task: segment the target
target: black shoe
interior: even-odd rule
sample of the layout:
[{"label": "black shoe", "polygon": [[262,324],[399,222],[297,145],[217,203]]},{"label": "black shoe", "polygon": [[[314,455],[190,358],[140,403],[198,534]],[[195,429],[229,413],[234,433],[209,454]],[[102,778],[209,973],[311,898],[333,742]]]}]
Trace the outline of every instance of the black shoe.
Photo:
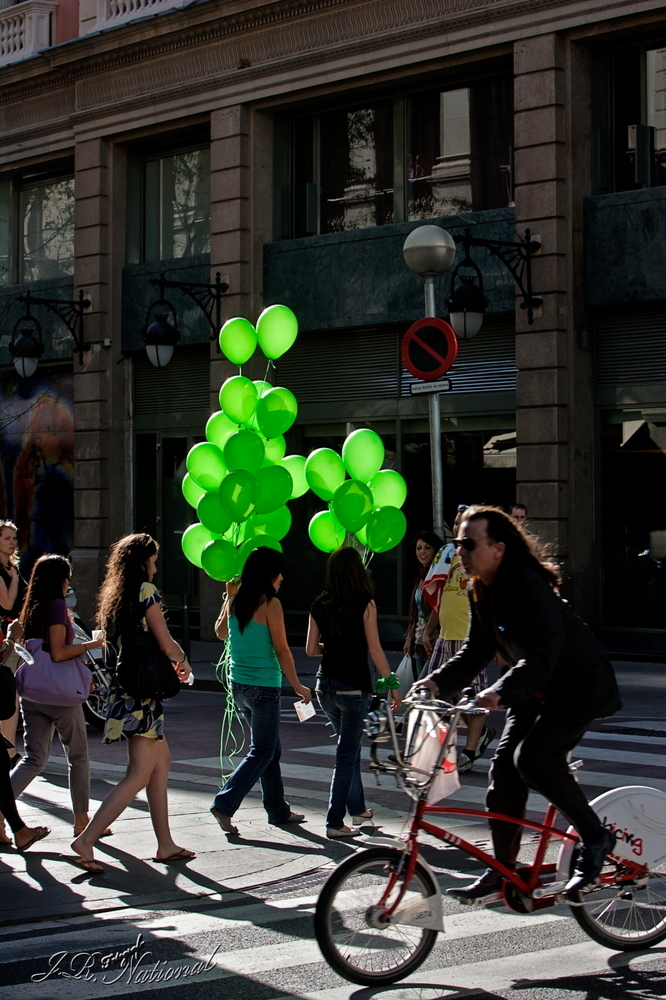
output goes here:
[{"label": "black shoe", "polygon": [[481,877],[471,884],[465,887],[453,887],[446,890],[447,895],[454,897],[462,904],[475,903],[488,904],[500,900],[502,896],[502,885],[504,881],[504,877],[494,869],[488,868]]},{"label": "black shoe", "polygon": [[476,750],[476,759],[482,756],[496,735],[496,730],[492,727],[486,726],[483,731]]},{"label": "black shoe", "polygon": [[573,874],[565,889],[566,894],[578,892],[595,881],[602,869],[607,856],[613,849],[616,843],[616,835],[604,827],[601,834],[597,840],[589,844],[583,844],[579,849],[579,857]]}]

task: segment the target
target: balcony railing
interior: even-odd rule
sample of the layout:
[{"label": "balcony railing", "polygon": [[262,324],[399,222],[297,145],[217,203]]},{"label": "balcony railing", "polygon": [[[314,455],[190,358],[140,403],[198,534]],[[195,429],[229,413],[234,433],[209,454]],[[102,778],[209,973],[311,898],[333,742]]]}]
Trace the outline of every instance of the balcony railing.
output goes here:
[{"label": "balcony railing", "polygon": [[191,0],[97,0],[97,16],[95,21],[82,22],[82,32],[120,25],[147,16],[183,6]]},{"label": "balcony railing", "polygon": [[0,67],[5,65],[35,55],[41,50],[50,46],[55,32],[55,19],[58,3],[54,0],[27,0],[25,2],[8,6],[0,3]]}]

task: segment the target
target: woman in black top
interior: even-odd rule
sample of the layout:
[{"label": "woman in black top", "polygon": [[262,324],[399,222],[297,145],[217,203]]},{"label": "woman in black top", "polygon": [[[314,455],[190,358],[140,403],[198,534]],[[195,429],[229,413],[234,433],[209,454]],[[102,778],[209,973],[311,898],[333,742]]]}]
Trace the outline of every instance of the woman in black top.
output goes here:
[{"label": "woman in black top", "polygon": [[[363,821],[372,818],[372,811],[366,809],[360,771],[360,754],[363,726],[372,693],[372,682],[368,661],[368,652],[381,676],[387,677],[392,673],[380,643],[377,628],[377,613],[372,586],[357,550],[352,547],[342,547],[333,552],[328,560],[325,590],[315,601],[310,612],[306,651],[309,656],[322,656],[316,689],[320,704],[338,737],[335,763],[326,822],[328,837],[335,838],[356,836]],[[391,693],[394,709],[400,706],[400,694],[395,688]],[[346,810],[352,817],[352,827],[344,824]]]}]

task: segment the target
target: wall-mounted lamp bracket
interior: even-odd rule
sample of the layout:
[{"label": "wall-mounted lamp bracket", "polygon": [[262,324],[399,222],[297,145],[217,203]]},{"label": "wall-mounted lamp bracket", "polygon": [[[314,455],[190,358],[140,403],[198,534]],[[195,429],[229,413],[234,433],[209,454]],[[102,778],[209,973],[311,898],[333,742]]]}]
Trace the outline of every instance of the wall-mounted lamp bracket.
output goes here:
[{"label": "wall-mounted lamp bracket", "polygon": [[158,278],[150,279],[150,283],[160,288],[160,301],[165,301],[165,290],[169,288],[178,290],[192,299],[199,307],[208,321],[211,331],[209,339],[217,342],[217,352],[221,352],[218,339],[221,326],[221,306],[222,296],[229,288],[229,284],[221,280],[221,274],[217,271],[215,283],[211,284],[175,281],[167,278],[163,274]]},{"label": "wall-mounted lamp bracket", "polygon": [[26,302],[29,315],[31,306],[38,305],[44,306],[57,315],[67,328],[75,343],[75,350],[79,356],[79,362],[83,365],[83,352],[92,345],[86,343],[84,337],[84,313],[91,305],[91,300],[86,297],[84,291],[80,290],[77,300],[66,300],[34,296],[30,291],[18,296],[19,301]]},{"label": "wall-mounted lamp bracket", "polygon": [[532,288],[531,257],[541,249],[541,242],[531,238],[530,229],[526,229],[524,238],[516,241],[508,241],[478,238],[471,235],[471,231],[468,227],[463,234],[456,234],[453,238],[463,249],[463,259],[456,265],[451,275],[453,289],[458,270],[471,267],[476,273],[482,290],[480,269],[470,256],[470,251],[473,247],[484,248],[501,262],[510,272],[522,295],[521,307],[527,311],[528,323],[532,324],[534,320],[533,310],[542,305],[542,299],[533,295]]}]

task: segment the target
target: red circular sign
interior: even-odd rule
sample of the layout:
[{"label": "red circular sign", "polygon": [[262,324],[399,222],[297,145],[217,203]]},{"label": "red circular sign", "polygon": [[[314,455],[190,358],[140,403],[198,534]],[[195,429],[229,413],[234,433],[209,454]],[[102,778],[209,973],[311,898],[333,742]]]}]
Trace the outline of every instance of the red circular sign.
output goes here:
[{"label": "red circular sign", "polygon": [[401,350],[403,364],[413,376],[424,381],[434,381],[449,371],[456,359],[458,348],[458,342],[454,330],[446,321],[436,317],[427,317],[417,321],[410,326],[403,338]]}]

